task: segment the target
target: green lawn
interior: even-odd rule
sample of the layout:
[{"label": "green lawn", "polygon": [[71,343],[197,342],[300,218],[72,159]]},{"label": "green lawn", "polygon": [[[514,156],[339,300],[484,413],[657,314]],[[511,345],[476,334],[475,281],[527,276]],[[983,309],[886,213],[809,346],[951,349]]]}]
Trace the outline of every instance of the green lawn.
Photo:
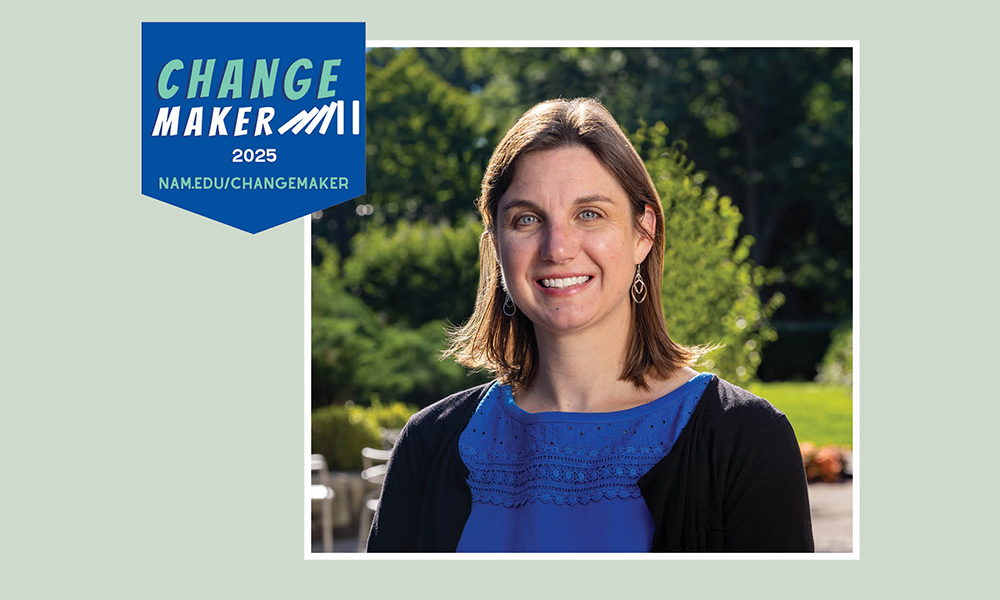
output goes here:
[{"label": "green lawn", "polygon": [[819,445],[834,444],[852,446],[852,399],[850,387],[829,386],[810,383],[764,383],[751,385],[748,390],[766,399],[786,414],[793,427],[800,442],[809,441]]}]

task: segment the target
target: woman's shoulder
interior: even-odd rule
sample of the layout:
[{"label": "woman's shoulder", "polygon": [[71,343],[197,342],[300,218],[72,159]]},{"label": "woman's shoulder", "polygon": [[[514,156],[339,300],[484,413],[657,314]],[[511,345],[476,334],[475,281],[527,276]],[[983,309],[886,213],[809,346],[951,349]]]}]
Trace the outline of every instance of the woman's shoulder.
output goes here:
[{"label": "woman's shoulder", "polygon": [[784,414],[765,399],[749,391],[716,376],[712,379],[699,403],[705,425],[714,429],[731,430],[766,430],[776,421],[784,417]]},{"label": "woman's shoulder", "polygon": [[455,393],[424,408],[411,416],[404,429],[404,433],[409,436],[418,435],[427,440],[447,436],[456,430],[460,433],[485,395],[493,384],[487,383]]},{"label": "woman's shoulder", "polygon": [[718,377],[713,377],[705,391],[685,432],[684,443],[692,445],[699,452],[706,452],[720,465],[725,465],[725,470],[732,474],[740,473],[742,467],[765,464],[777,469],[782,465],[797,464],[801,466],[801,460],[793,428],[783,413],[762,397]]}]

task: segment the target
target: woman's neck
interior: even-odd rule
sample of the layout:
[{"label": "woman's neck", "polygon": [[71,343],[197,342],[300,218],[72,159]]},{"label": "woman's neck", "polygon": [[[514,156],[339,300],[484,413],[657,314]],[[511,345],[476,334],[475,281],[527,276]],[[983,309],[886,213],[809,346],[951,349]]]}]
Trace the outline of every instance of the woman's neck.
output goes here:
[{"label": "woman's neck", "polygon": [[530,412],[551,411],[578,412],[603,412],[601,406],[608,398],[618,396],[625,389],[634,388],[633,384],[619,380],[624,364],[624,344],[609,343],[608,338],[594,339],[592,335],[584,334],[552,336],[536,334],[539,354],[539,368],[533,382],[521,395],[530,407],[521,406]]},{"label": "woman's neck", "polygon": [[628,339],[619,328],[611,332],[591,329],[583,332],[554,334],[536,329],[536,342],[538,346],[539,366],[536,376],[530,385],[517,393],[515,400],[519,407],[529,412],[559,411],[564,412],[610,412],[634,407],[656,399],[677,388],[697,373],[690,368],[680,369],[666,380],[645,377],[649,388],[645,390],[619,378],[624,370]]}]

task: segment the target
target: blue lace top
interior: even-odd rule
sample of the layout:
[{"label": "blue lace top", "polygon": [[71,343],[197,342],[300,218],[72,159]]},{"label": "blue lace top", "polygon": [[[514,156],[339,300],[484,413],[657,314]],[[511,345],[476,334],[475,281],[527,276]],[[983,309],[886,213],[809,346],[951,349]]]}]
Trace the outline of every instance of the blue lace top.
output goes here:
[{"label": "blue lace top", "polygon": [[470,472],[467,482],[472,496],[472,509],[456,550],[500,552],[649,551],[654,525],[638,486],[638,479],[669,452],[713,376],[705,372],[665,396],[644,405],[613,413],[527,412],[515,405],[509,386],[494,383],[458,440],[460,455]]}]

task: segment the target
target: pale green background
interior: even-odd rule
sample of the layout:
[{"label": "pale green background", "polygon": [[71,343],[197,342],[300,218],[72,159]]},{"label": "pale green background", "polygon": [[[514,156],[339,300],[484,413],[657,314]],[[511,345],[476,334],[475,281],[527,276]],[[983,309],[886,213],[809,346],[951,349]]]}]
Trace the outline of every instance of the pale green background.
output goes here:
[{"label": "pale green background", "polygon": [[[984,583],[992,568],[995,497],[978,482],[995,479],[996,449],[985,447],[997,393],[983,382],[996,358],[995,292],[995,247],[996,68],[987,60],[995,15],[971,13],[968,2],[937,3],[935,12],[872,9],[859,2],[827,2],[807,10],[803,2],[647,3],[559,3],[551,9],[538,1],[483,4],[483,18],[465,1],[436,7],[397,0],[359,4],[292,0],[282,3],[177,1],[157,10],[106,2],[6,6],[0,30],[3,51],[2,102],[2,374],[0,378],[0,594],[9,597],[193,598],[352,598],[402,595],[421,587],[424,596],[531,597],[533,590],[575,597],[845,597],[946,595]],[[840,562],[629,561],[625,562],[307,562],[303,560],[304,247],[301,221],[252,236],[139,195],[139,108],[140,23],[144,20],[367,20],[369,39],[861,39],[862,56],[862,424],[859,442],[863,480],[861,560]]]}]

